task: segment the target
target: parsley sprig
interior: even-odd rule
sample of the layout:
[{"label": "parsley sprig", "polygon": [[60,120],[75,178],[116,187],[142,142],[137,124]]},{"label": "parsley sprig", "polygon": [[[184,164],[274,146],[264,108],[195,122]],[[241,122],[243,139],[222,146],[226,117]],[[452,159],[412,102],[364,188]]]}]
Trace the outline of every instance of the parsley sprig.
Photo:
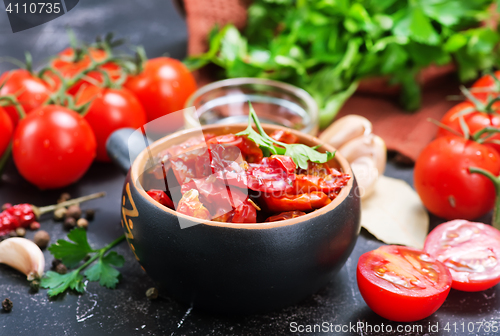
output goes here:
[{"label": "parsley sprig", "polygon": [[[316,147],[312,148],[302,144],[287,144],[276,140],[267,135],[262,127],[255,111],[251,103],[249,101],[249,116],[248,127],[237,135],[242,136],[244,135],[254,142],[263,150],[264,154],[272,154],[285,155],[291,157],[295,164],[302,169],[308,169],[308,161],[319,163],[325,163],[332,159],[336,154],[331,152],[321,153],[316,151]],[[253,129],[252,124],[255,124],[258,132]]]},{"label": "parsley sprig", "polygon": [[[70,272],[65,274],[60,274],[49,270],[42,279],[41,286],[49,289],[48,293],[51,297],[62,293],[69,289],[82,293],[86,290],[84,282],[85,277],[90,281],[99,281],[100,285],[110,288],[115,288],[119,280],[120,272],[112,266],[119,267],[123,266],[125,260],[122,256],[113,251],[108,253],[109,250],[124,240],[124,236],[120,237],[108,245],[100,249],[95,250],[91,248],[87,240],[86,230],[77,228],[71,231],[67,236],[73,243],[61,239],[49,247],[49,251],[53,254],[55,258],[60,259],[67,267],[71,268],[75,267],[90,254],[93,254],[91,258],[77,268]],[[91,268],[85,269],[92,264]]]}]

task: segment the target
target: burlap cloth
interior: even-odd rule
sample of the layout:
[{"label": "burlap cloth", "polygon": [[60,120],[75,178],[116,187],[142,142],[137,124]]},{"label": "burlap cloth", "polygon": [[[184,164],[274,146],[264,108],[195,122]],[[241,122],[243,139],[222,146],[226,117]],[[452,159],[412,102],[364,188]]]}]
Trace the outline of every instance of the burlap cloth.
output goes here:
[{"label": "burlap cloth", "polygon": [[[381,136],[385,141],[389,150],[393,150],[410,159],[415,161],[422,150],[435,136],[438,127],[427,121],[428,117],[440,120],[447,110],[457,103],[456,101],[448,100],[447,96],[459,94],[458,82],[453,72],[455,68],[451,65],[444,67],[431,67],[425,70],[420,74],[419,79],[423,87],[423,100],[421,109],[415,113],[410,114],[399,107],[397,101],[398,87],[388,87],[384,78],[376,78],[363,81],[355,95],[349,99],[340,112],[340,116],[348,114],[357,114],[367,117],[373,124],[375,133]],[[249,1],[241,0],[184,0],[189,37],[188,48],[188,53],[193,56],[207,50],[206,36],[216,23],[222,26],[228,23],[233,23],[240,29],[244,27],[246,22],[246,9]],[[204,71],[197,74],[199,84],[206,84],[210,79],[210,73]]]}]

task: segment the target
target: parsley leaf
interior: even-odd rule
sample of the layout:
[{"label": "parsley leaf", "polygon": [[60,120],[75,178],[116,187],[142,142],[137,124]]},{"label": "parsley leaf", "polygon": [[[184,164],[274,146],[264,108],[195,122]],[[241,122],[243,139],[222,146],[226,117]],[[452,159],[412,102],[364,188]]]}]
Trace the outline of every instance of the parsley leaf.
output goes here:
[{"label": "parsley leaf", "polygon": [[105,256],[99,259],[97,263],[96,263],[84,272],[85,275],[89,281],[99,281],[100,285],[109,288],[114,289],[119,281],[118,279],[120,272],[111,266],[122,267],[125,261],[123,257],[115,252],[111,251]]},{"label": "parsley leaf", "polygon": [[[249,116],[248,127],[243,131],[236,134],[236,135],[241,136],[245,135],[251,140],[255,142],[263,151],[265,153],[269,153],[290,156],[297,166],[303,169],[307,169],[309,160],[310,161],[318,163],[323,163],[327,162],[333,158],[336,154],[327,151],[326,153],[321,153],[312,148],[302,144],[286,144],[275,140],[266,134],[262,127],[255,111],[251,103],[249,101]],[[259,133],[254,130],[252,125],[254,123]]]},{"label": "parsley leaf", "polygon": [[58,240],[56,244],[52,244],[49,248],[49,251],[53,254],[56,259],[61,259],[64,264],[70,268],[74,267],[81,261],[91,252],[94,252],[88,243],[86,231],[82,229],[76,229],[71,231],[68,235],[68,239],[74,242],[74,244],[62,239]]},{"label": "parsley leaf", "polygon": [[48,271],[42,279],[41,282],[41,286],[44,288],[49,288],[48,292],[49,296],[55,296],[60,294],[70,288],[82,294],[85,290],[83,281],[83,277],[77,269],[73,271],[65,274],[60,274],[56,272],[52,271]]},{"label": "parsley leaf", "polygon": [[[78,228],[73,230],[68,234],[68,238],[76,244],[71,243],[65,240],[58,240],[57,243],[50,246],[49,251],[57,258],[61,258],[63,262],[69,267],[74,267],[90,253],[94,255],[79,267],[66,274],[60,274],[52,271],[48,271],[41,280],[41,287],[49,289],[48,295],[52,297],[65,292],[66,290],[71,289],[81,293],[85,292],[84,276],[90,281],[99,281],[101,285],[110,288],[115,288],[119,280],[120,272],[112,266],[120,267],[123,266],[125,260],[122,256],[113,251],[107,252],[126,238],[122,236],[106,246],[97,250],[93,250],[88,243],[85,229]],[[97,262],[82,274],[80,273],[89,266],[96,261]]]}]

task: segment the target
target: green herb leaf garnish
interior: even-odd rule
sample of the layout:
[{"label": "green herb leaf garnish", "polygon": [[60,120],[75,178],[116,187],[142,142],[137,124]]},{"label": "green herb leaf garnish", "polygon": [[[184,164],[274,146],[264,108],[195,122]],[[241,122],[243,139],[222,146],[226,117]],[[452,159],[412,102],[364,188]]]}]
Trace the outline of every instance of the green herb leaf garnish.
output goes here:
[{"label": "green herb leaf garnish", "polygon": [[[295,164],[302,169],[307,169],[309,161],[317,163],[325,163],[332,159],[336,154],[331,152],[322,153],[315,150],[315,149],[302,144],[286,144],[275,140],[266,134],[262,127],[255,111],[251,103],[249,101],[249,116],[248,127],[243,131],[237,134],[239,136],[246,136],[257,144],[263,151],[265,153],[284,155],[291,157]],[[258,131],[258,132],[254,130],[252,126],[254,123]]]},{"label": "green herb leaf garnish", "polygon": [[[97,250],[93,250],[88,243],[86,231],[78,228],[73,230],[68,234],[68,238],[75,243],[71,243],[65,240],[58,240],[57,243],[50,246],[49,251],[53,254],[55,258],[61,259],[64,264],[69,267],[74,267],[88,255],[93,253],[93,256],[79,267],[65,274],[61,274],[51,271],[47,272],[41,281],[41,287],[49,289],[48,293],[51,297],[62,293],[69,289],[82,293],[85,291],[84,278],[90,281],[98,281],[103,286],[110,288],[115,288],[119,280],[120,272],[112,266],[121,267],[124,263],[124,257],[113,251],[107,252],[126,238],[122,236],[103,248]],[[80,273],[89,266],[96,261],[98,261],[82,274]]]}]

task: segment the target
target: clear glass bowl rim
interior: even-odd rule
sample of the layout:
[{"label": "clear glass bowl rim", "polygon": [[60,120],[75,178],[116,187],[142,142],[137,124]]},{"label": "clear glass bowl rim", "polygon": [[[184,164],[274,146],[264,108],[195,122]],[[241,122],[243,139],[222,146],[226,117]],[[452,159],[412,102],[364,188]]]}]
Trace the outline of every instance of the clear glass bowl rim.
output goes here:
[{"label": "clear glass bowl rim", "polygon": [[[185,104],[185,108],[192,107],[196,99],[208,92],[223,88],[243,86],[247,84],[268,86],[278,88],[299,99],[305,103],[305,110],[310,116],[311,122],[302,129],[301,132],[308,133],[314,132],[318,126],[318,107],[315,101],[309,93],[302,89],[293,85],[286,83],[269,79],[255,78],[242,77],[240,78],[235,78],[220,80],[203,86],[193,93],[187,100]],[[196,119],[192,114],[193,109],[188,109],[184,112],[184,116],[188,124],[196,124],[198,123]]]}]

